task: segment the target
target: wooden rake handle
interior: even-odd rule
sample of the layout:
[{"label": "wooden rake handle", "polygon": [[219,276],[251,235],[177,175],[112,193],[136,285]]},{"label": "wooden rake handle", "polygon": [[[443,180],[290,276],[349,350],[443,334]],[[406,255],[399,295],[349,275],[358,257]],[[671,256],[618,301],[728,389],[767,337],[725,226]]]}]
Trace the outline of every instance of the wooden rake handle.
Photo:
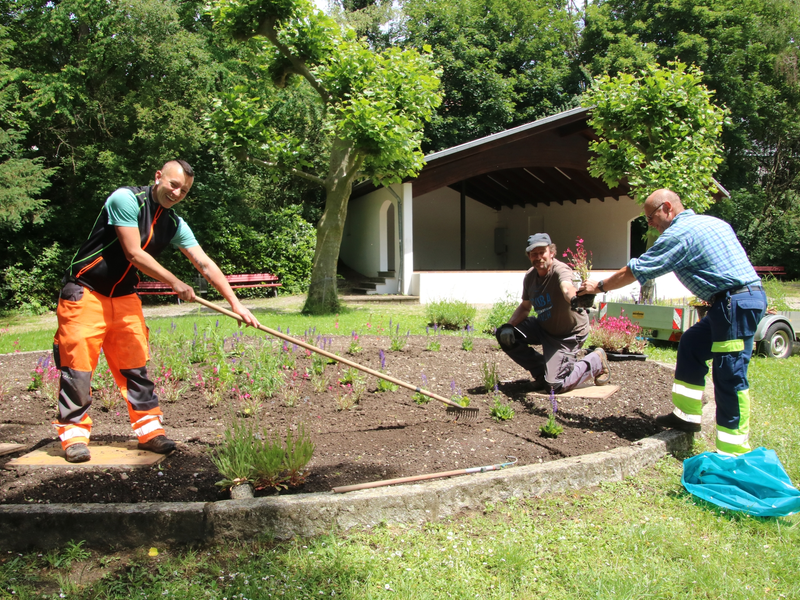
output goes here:
[{"label": "wooden rake handle", "polygon": [[[278,331],[259,324],[257,328],[273,336],[301,347],[366,373],[437,400],[459,411],[478,412],[478,408],[470,407],[463,407],[449,399],[439,395],[370,368],[351,361],[347,359],[297,339]],[[200,297],[196,297],[195,301],[213,310],[242,322],[242,317],[231,311],[221,307]]]}]

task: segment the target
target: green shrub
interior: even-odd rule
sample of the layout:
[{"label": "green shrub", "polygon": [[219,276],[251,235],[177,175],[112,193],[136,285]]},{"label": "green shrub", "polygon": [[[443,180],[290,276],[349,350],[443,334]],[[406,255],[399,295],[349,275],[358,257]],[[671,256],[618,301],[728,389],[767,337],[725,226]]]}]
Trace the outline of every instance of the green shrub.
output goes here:
[{"label": "green shrub", "polygon": [[285,441],[272,435],[265,427],[260,430],[254,420],[240,418],[233,416],[230,425],[224,432],[222,443],[213,452],[211,458],[212,462],[223,477],[216,485],[227,488],[239,483],[250,482],[258,489],[273,487],[278,489],[301,484],[307,475],[305,468],[313,455],[314,447],[302,424],[295,435],[289,428]]},{"label": "green shrub", "polygon": [[0,306],[5,310],[17,310],[34,314],[41,314],[50,310],[55,310],[64,270],[69,259],[67,253],[55,242],[50,246],[45,248],[37,247],[29,252],[24,261],[6,267],[0,274]]},{"label": "green shrub", "polygon": [[450,330],[455,330],[464,329],[467,325],[472,325],[478,310],[464,301],[452,300],[440,300],[426,305],[426,317],[429,325],[435,325]]},{"label": "green shrub", "polygon": [[499,422],[513,419],[515,412],[509,404],[502,403],[499,398],[495,398],[493,407],[490,410],[490,414],[495,421]]},{"label": "green shrub", "polygon": [[482,332],[493,334],[497,328],[506,323],[508,323],[512,315],[520,303],[509,293],[504,299],[493,304],[487,316],[482,328]]}]

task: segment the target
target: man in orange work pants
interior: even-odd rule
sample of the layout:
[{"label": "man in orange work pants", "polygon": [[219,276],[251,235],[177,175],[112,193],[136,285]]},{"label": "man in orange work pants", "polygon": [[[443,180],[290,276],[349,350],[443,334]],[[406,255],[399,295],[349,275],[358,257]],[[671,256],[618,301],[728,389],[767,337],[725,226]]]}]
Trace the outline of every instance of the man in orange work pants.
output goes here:
[{"label": "man in orange work pants", "polygon": [[219,268],[202,250],[186,222],[174,213],[173,208],[186,197],[194,181],[194,172],[185,161],[175,160],[166,163],[155,175],[155,185],[118,188],[106,201],[89,237],[77,252],[66,272],[57,310],[58,328],[54,340],[54,358],[60,371],[59,416],[54,423],[68,462],[78,463],[90,460],[89,442],[92,424],[88,411],[91,404],[91,378],[102,350],[128,407],[130,419],[139,448],[165,454],[175,449],[175,443],[167,438],[162,424],[163,416],[152,382],[147,375],[148,336],[139,298],[135,292],[139,271],[170,285],[181,300],[195,300],[194,290],[157,262],[156,258],[169,244],[178,247],[204,277],[217,289],[246,324],[257,327],[258,321],[239,301]]}]

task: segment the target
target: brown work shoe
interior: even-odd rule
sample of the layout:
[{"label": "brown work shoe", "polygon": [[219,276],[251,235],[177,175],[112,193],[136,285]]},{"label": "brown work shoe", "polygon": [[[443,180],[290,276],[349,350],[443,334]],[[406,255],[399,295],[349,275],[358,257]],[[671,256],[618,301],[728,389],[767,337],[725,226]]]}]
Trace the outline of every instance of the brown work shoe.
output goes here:
[{"label": "brown work shoe", "polygon": [[159,435],[142,444],[142,442],[138,443],[138,449],[161,454],[167,454],[175,450],[176,445],[175,442],[169,439],[164,435]]},{"label": "brown work shoe", "polygon": [[73,443],[65,449],[65,454],[67,462],[74,463],[80,463],[89,461],[91,457],[87,444],[83,443]]},{"label": "brown work shoe", "polygon": [[600,386],[608,384],[611,376],[610,371],[610,367],[605,350],[601,348],[596,348],[593,352],[599,356],[602,363],[603,371],[598,375],[594,379],[596,385]]}]

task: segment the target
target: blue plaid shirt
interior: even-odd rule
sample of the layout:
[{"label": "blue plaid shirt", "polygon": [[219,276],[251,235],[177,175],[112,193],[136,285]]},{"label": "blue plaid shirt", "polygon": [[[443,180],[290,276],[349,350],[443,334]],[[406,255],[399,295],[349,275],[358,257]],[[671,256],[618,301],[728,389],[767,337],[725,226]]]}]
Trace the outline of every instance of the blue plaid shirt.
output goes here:
[{"label": "blue plaid shirt", "polygon": [[745,252],[729,224],[715,217],[699,215],[688,209],[676,215],[670,225],[649,250],[638,258],[631,259],[628,265],[639,282],[643,283],[674,271],[679,281],[699,298],[708,301],[717,293],[755,283],[760,281]]}]

